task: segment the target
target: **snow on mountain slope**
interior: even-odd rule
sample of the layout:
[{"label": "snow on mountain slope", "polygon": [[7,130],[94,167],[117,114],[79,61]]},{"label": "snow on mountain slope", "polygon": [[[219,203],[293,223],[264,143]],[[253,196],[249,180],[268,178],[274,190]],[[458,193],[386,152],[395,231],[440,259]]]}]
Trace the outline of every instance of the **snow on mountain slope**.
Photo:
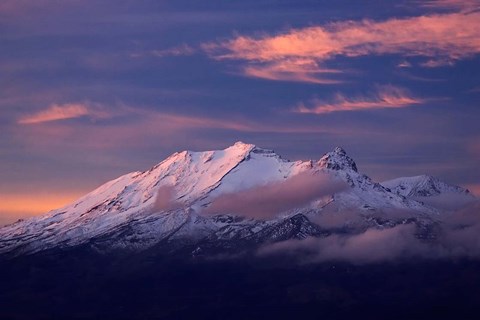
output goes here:
[{"label": "snow on mountain slope", "polygon": [[350,208],[355,208],[372,211],[382,209],[392,209],[414,211],[421,213],[438,213],[433,208],[427,207],[416,201],[394,194],[380,184],[372,181],[369,177],[358,172],[356,164],[346,153],[342,148],[337,147],[334,151],[326,154],[319,160],[318,165],[323,168],[327,169],[335,175],[348,183],[352,187],[348,191],[335,194],[331,206],[336,206],[338,211]]},{"label": "snow on mountain slope", "polygon": [[[230,245],[239,239],[256,243],[289,237],[301,238],[304,234],[321,235],[321,226],[314,225],[307,217],[320,213],[326,207],[341,210],[348,208],[355,208],[367,213],[390,208],[415,212],[420,216],[435,214],[436,210],[419,202],[393,192],[358,172],[355,162],[340,147],[326,154],[317,162],[309,161],[286,161],[270,150],[262,149],[250,144],[239,142],[223,150],[200,152],[183,151],[172,155],[147,171],[130,173],[105,184],[71,204],[43,215],[0,228],[0,254],[12,252],[16,255],[36,252],[52,248],[63,248],[86,244],[100,250],[119,249],[141,250],[165,242],[180,246],[184,244],[210,243],[230,241]],[[232,193],[288,179],[303,172],[324,173],[344,181],[350,186],[348,190],[335,194],[328,203],[315,201],[270,220],[235,217],[235,212],[227,212],[214,216],[201,214],[202,208],[207,207],[220,195]],[[171,188],[175,206],[165,207],[158,203],[165,188]]]},{"label": "snow on mountain slope", "polygon": [[382,182],[382,185],[388,188],[395,193],[407,197],[426,197],[438,195],[442,193],[454,193],[472,196],[468,190],[461,187],[448,184],[434,177],[427,175],[420,175],[418,176],[397,178],[392,180]]},{"label": "snow on mountain slope", "polygon": [[474,201],[476,197],[468,191],[470,190],[457,186],[448,184],[434,177],[427,175],[419,175],[421,176],[404,177],[382,182],[382,185],[391,190],[393,193],[428,204],[428,205],[446,210],[452,210],[457,209]]},{"label": "snow on mountain slope", "polygon": [[[246,159],[255,146],[242,143],[238,143],[224,150],[203,152],[192,152],[186,151],[174,154],[146,172],[134,172],[107,183],[68,206],[50,212],[45,215],[16,223],[1,229],[0,252],[7,251],[13,247],[21,247],[28,252],[48,248],[56,245],[70,246],[82,243],[93,237],[97,237],[110,232],[117,227],[138,219],[142,220],[157,213],[155,209],[155,200],[158,190],[163,186],[174,186],[176,193],[176,197],[186,208],[193,201],[202,198],[210,191],[216,188],[224,176]],[[154,231],[161,235],[165,234],[179,227],[187,218],[181,209],[174,212],[165,214],[164,213]]]}]

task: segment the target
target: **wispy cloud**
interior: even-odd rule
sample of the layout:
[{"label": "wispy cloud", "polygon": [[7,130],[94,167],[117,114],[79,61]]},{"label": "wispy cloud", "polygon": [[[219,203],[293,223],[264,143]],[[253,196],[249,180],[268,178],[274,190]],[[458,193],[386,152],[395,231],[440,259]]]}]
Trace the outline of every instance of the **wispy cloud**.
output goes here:
[{"label": "wispy cloud", "polygon": [[[42,150],[54,148],[69,148],[73,145],[77,148],[93,150],[122,149],[126,147],[135,149],[150,147],[161,141],[163,145],[178,145],[188,131],[189,133],[198,132],[207,133],[221,130],[239,134],[261,133],[276,134],[290,133],[295,134],[314,133],[345,134],[345,130],[334,126],[330,127],[320,126],[316,124],[293,123],[289,120],[288,126],[283,118],[277,118],[271,119],[267,122],[257,119],[252,119],[241,115],[215,116],[196,114],[169,113],[145,107],[120,105],[108,106],[92,102],[88,104],[78,104],[54,105],[40,112],[22,117],[17,121],[18,125],[12,129],[16,137],[27,144],[31,148]],[[105,126],[101,121],[85,121],[67,122],[62,120],[78,118],[83,117],[92,120],[109,119],[109,125]]]},{"label": "wispy cloud", "polygon": [[129,57],[134,59],[148,57],[153,56],[159,58],[169,57],[188,56],[195,54],[197,51],[197,49],[187,44],[183,44],[165,49],[160,49],[145,51],[138,51],[130,53]]},{"label": "wispy cloud", "polygon": [[171,114],[159,112],[152,112],[149,117],[160,120],[165,123],[165,126],[170,128],[173,130],[192,129],[199,128],[207,128],[228,129],[238,131],[245,131],[247,132],[256,130],[257,125],[241,119],[235,120],[221,119],[198,116],[192,116],[176,114],[171,113]]},{"label": "wispy cloud", "polygon": [[223,42],[203,44],[203,48],[212,58],[220,60],[228,59],[244,61],[243,71],[245,75],[274,80],[288,80],[323,83],[335,82],[327,73],[339,71],[326,67],[326,62],[340,56],[347,57],[356,57],[370,55],[384,55],[395,54],[406,57],[415,56],[426,58],[425,66],[431,67],[453,63],[480,53],[480,12],[471,13],[455,13],[419,16],[400,19],[394,18],[379,22],[369,20],[340,22],[322,26],[316,26],[300,29],[292,29],[285,33],[258,37],[240,36]]},{"label": "wispy cloud", "polygon": [[412,66],[413,65],[409,62],[405,60],[404,60],[399,63],[397,65],[398,68],[411,68]]},{"label": "wispy cloud", "polygon": [[420,62],[420,66],[428,68],[434,68],[446,66],[451,66],[455,64],[455,61],[449,58],[442,58],[438,59],[431,59],[421,63]]},{"label": "wispy cloud", "polygon": [[92,112],[86,104],[78,103],[70,103],[66,104],[53,104],[46,109],[40,111],[32,114],[21,117],[18,121],[19,124],[34,124],[62,120],[77,118],[89,115],[92,115]]},{"label": "wispy cloud", "polygon": [[307,105],[300,103],[293,111],[299,113],[322,114],[344,111],[358,111],[372,109],[401,108],[422,103],[422,100],[411,96],[403,89],[391,86],[385,86],[380,88],[374,96],[370,97],[364,97],[348,98],[341,94],[337,94],[333,102],[325,102],[318,99],[314,99]]},{"label": "wispy cloud", "polygon": [[323,68],[313,59],[307,59],[302,58],[298,59],[288,59],[281,61],[277,61],[269,63],[245,66],[244,75],[251,77],[266,79],[270,80],[285,81],[303,82],[321,84],[333,84],[340,83],[343,81],[326,78],[327,75],[341,73],[341,71],[333,69]]},{"label": "wispy cloud", "polygon": [[166,49],[156,50],[151,51],[152,55],[156,56],[156,57],[177,56],[186,56],[194,54],[196,50],[192,47],[186,44],[181,45]]}]

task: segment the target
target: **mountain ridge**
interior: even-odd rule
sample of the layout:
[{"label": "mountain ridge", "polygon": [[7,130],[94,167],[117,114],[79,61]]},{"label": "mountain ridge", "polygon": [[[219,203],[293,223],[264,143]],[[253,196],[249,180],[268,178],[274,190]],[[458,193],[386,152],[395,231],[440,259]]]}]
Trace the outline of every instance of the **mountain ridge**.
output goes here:
[{"label": "mountain ridge", "polygon": [[[242,142],[238,142],[226,149],[200,152],[184,151],[175,153],[146,171],[129,173],[106,183],[71,204],[38,217],[22,221],[0,228],[0,254],[22,255],[38,252],[53,248],[67,248],[88,244],[94,249],[107,251],[112,249],[143,250],[164,242],[170,248],[184,242],[198,252],[199,244],[221,251],[225,247],[253,247],[266,243],[328,234],[330,231],[311,221],[325,212],[342,212],[355,209],[363,219],[358,225],[358,231],[378,224],[370,215],[392,210],[409,211],[421,228],[434,222],[438,209],[396,193],[358,172],[356,163],[342,148],[338,147],[322,156],[319,161],[287,161],[273,151]],[[295,208],[266,217],[240,216],[233,210],[206,215],[204,210],[228,195],[244,195],[249,192],[255,196],[256,190],[275,196],[268,188],[288,187],[288,183],[298,180],[302,186],[303,176],[321,179],[327,175],[330,182],[341,181],[347,186],[338,192],[326,193]],[[306,185],[297,189],[285,189],[292,196],[313,185]],[[392,226],[404,221],[384,215]],[[270,202],[279,201],[275,197]],[[321,187],[327,184],[314,184]]]},{"label": "mountain ridge", "polygon": [[426,197],[438,195],[445,192],[454,193],[458,193],[467,195],[471,195],[471,193],[468,189],[458,186],[448,184],[433,176],[424,174],[416,176],[395,178],[381,183],[384,186],[392,190],[393,192],[403,196],[413,197],[415,196]]}]

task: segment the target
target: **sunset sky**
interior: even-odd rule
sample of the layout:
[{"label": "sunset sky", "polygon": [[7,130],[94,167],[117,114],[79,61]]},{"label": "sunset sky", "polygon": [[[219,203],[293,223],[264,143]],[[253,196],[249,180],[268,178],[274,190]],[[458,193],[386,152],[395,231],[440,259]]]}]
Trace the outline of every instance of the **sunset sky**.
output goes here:
[{"label": "sunset sky", "polygon": [[480,0],[397,1],[319,0],[177,0],[173,1],[135,0],[1,0],[0,10],[0,225],[22,217],[44,212],[67,203],[109,180],[131,171],[146,170],[175,151],[220,149],[240,140],[273,150],[289,159],[318,159],[336,146],[342,146],[357,162],[359,169],[377,181],[403,176],[430,174],[480,194]]}]

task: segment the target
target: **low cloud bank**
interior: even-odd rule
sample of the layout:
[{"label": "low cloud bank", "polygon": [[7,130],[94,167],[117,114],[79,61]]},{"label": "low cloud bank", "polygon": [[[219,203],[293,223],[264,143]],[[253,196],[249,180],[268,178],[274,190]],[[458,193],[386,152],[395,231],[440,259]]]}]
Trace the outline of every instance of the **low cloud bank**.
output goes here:
[{"label": "low cloud bank", "polygon": [[221,195],[213,200],[212,204],[201,213],[207,214],[222,214],[229,213],[251,218],[262,219],[272,218],[280,213],[297,208],[305,206],[315,200],[347,189],[349,187],[345,183],[334,179],[325,174],[300,173],[288,179],[278,182],[274,182],[238,192]]},{"label": "low cloud bank", "polygon": [[[439,259],[480,258],[480,201],[476,201],[468,206],[452,213],[441,215],[436,223],[439,227],[432,239],[420,239],[417,235],[418,230],[416,225],[412,223],[398,225],[391,228],[378,229],[372,228],[357,234],[336,234],[323,238],[308,238],[304,240],[289,240],[268,245],[259,249],[258,254],[264,256],[283,254],[295,255],[301,263],[309,263],[342,261],[357,264],[364,264],[397,261],[405,261],[416,258],[433,259]],[[325,227],[339,227],[346,224],[359,221],[360,213],[351,211],[346,213],[320,215],[314,222]],[[387,212],[384,218],[393,218]],[[393,213],[397,218],[403,215]]]},{"label": "low cloud bank", "polygon": [[258,251],[260,255],[276,254],[281,253],[300,254],[303,262],[344,261],[359,264],[386,261],[390,261],[400,257],[420,254],[424,252],[424,246],[416,246],[412,245],[416,242],[414,235],[415,225],[400,225],[393,228],[380,230],[376,229],[369,229],[363,233],[349,236],[339,235],[333,235],[323,238],[309,238],[305,240],[290,240],[273,244],[262,248]]},{"label": "low cloud bank", "polygon": [[480,201],[476,201],[476,202],[463,209],[459,210],[452,214],[448,214],[443,217],[443,219],[445,230],[441,240],[444,245],[448,245],[448,249],[450,250],[450,254],[457,256],[480,257]]},{"label": "low cloud bank", "polygon": [[[341,209],[333,205],[326,206],[321,212],[310,217],[311,222],[333,233],[329,236],[321,238],[312,237],[302,240],[295,239],[264,245],[256,252],[260,256],[266,257],[285,254],[290,255],[302,264],[329,262],[346,262],[360,265],[374,263],[409,261],[416,259],[447,259],[480,258],[480,200],[473,198],[467,202],[464,197],[451,196],[432,200],[437,208],[445,212],[438,215],[390,209],[379,212],[370,212],[353,209]],[[205,215],[230,214],[257,219],[269,219],[274,218],[287,211],[308,206],[318,200],[348,189],[348,185],[325,174],[300,173],[287,179],[262,185],[234,193],[223,194],[214,199],[210,205],[200,213]],[[184,205],[176,200],[176,193],[173,186],[163,186],[158,189],[154,206],[155,211],[166,211],[180,208]]]},{"label": "low cloud bank", "polygon": [[413,199],[438,209],[445,211],[457,211],[464,208],[468,208],[468,207],[476,202],[476,199],[473,197],[469,197],[463,194],[459,194],[451,193],[452,194],[445,193],[445,194],[433,196],[425,197],[414,197]]}]

